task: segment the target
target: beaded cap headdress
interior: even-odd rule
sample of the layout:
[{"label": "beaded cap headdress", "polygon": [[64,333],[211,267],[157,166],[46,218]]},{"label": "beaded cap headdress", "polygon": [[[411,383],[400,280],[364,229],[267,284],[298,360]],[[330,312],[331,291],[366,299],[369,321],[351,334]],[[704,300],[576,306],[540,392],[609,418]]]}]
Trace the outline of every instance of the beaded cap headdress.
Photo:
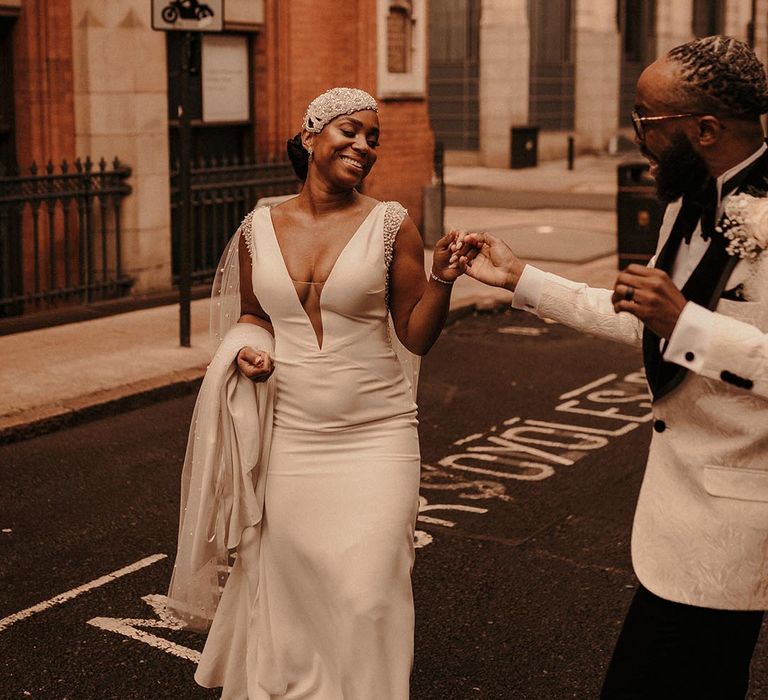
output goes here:
[{"label": "beaded cap headdress", "polygon": [[378,112],[377,103],[371,95],[361,89],[344,87],[338,87],[329,90],[315,98],[309,105],[305,113],[302,127],[312,133],[320,133],[326,124],[338,116],[351,114],[358,111],[369,110]]}]

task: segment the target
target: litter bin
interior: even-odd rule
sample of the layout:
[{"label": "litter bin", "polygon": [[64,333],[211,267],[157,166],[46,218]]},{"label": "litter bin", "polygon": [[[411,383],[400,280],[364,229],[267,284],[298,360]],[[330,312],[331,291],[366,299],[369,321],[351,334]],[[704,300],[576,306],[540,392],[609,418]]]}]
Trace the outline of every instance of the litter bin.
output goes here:
[{"label": "litter bin", "polygon": [[631,162],[618,164],[617,225],[619,270],[632,263],[646,264],[655,252],[664,209],[656,195],[654,181],[649,172],[649,165],[645,162]]},{"label": "litter bin", "polygon": [[537,166],[538,154],[538,139],[539,127],[535,126],[511,126],[510,161],[510,169],[517,169]]}]

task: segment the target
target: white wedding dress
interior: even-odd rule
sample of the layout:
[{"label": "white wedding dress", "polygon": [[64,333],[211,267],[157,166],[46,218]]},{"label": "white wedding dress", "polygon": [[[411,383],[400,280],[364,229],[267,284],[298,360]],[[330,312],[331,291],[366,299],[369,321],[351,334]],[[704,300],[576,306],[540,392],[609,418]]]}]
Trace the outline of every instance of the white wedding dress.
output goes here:
[{"label": "white wedding dress", "polygon": [[223,686],[223,700],[405,700],[409,693],[414,625],[410,574],[414,559],[413,536],[417,513],[420,462],[415,405],[410,382],[394,352],[388,327],[387,280],[393,240],[406,211],[397,203],[378,203],[366,217],[339,256],[321,292],[322,348],[287,270],[268,208],[257,208],[243,232],[251,252],[254,292],[274,325],[275,395],[271,448],[267,460],[263,518],[259,529],[246,529],[215,616],[196,675],[197,682],[207,687]]}]

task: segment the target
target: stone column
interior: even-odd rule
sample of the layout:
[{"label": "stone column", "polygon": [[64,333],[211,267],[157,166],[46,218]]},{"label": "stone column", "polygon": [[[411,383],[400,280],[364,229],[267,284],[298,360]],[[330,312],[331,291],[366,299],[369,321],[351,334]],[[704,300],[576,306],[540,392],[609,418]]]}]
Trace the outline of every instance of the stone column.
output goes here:
[{"label": "stone column", "polygon": [[611,137],[615,135],[619,121],[618,104],[620,73],[620,34],[617,26],[615,0],[575,0],[575,120],[576,142],[578,150],[605,150]]},{"label": "stone column", "polygon": [[661,56],[672,48],[693,39],[693,0],[657,0],[656,23],[657,45],[657,56]]},{"label": "stone column", "polygon": [[[726,0],[725,23],[725,29],[724,34],[743,40],[747,40],[747,32],[748,24],[751,19],[751,0]],[[756,14],[756,21],[759,22],[766,16],[758,11]]]},{"label": "stone column", "polygon": [[110,162],[115,156],[134,169],[129,182],[134,190],[123,203],[123,262],[126,273],[135,278],[134,294],[169,288],[171,281],[170,201],[167,88],[167,69],[164,32],[152,31],[149,4],[144,0],[71,0],[74,53],[74,73],[76,129],[76,153],[81,156],[89,155],[96,161],[102,156]]},{"label": "stone column", "polygon": [[483,0],[481,7],[480,32],[480,81],[479,90],[480,112],[480,149],[482,164],[491,167],[509,167],[510,149],[510,126],[527,123],[529,95],[530,35],[526,0]]},{"label": "stone column", "polygon": [[768,58],[768,0],[757,0],[756,6],[755,31],[755,49],[761,60],[765,65]]}]

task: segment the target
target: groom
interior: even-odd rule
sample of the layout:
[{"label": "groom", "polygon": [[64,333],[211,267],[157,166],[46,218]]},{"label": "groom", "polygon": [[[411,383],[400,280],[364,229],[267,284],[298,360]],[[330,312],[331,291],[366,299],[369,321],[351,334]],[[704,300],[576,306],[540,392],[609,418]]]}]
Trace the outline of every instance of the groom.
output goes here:
[{"label": "groom", "polygon": [[656,255],[648,267],[632,265],[619,274],[613,290],[591,288],[526,265],[501,241],[487,234],[468,234],[463,241],[476,256],[468,273],[478,280],[514,291],[514,306],[612,340],[642,345],[645,369],[653,398],[654,432],[633,525],[632,562],[640,584],[629,609],[604,682],[602,698],[744,698],[748,688],[749,667],[768,597],[768,250],[753,261],[728,252],[720,225],[725,202],[739,191],[763,197],[768,186],[768,158],[759,116],[768,111],[768,88],[763,67],[749,46],[731,38],[715,35],[679,46],[645,69],[638,82],[633,122],[639,147],[649,161],[660,198],[668,202]]}]

